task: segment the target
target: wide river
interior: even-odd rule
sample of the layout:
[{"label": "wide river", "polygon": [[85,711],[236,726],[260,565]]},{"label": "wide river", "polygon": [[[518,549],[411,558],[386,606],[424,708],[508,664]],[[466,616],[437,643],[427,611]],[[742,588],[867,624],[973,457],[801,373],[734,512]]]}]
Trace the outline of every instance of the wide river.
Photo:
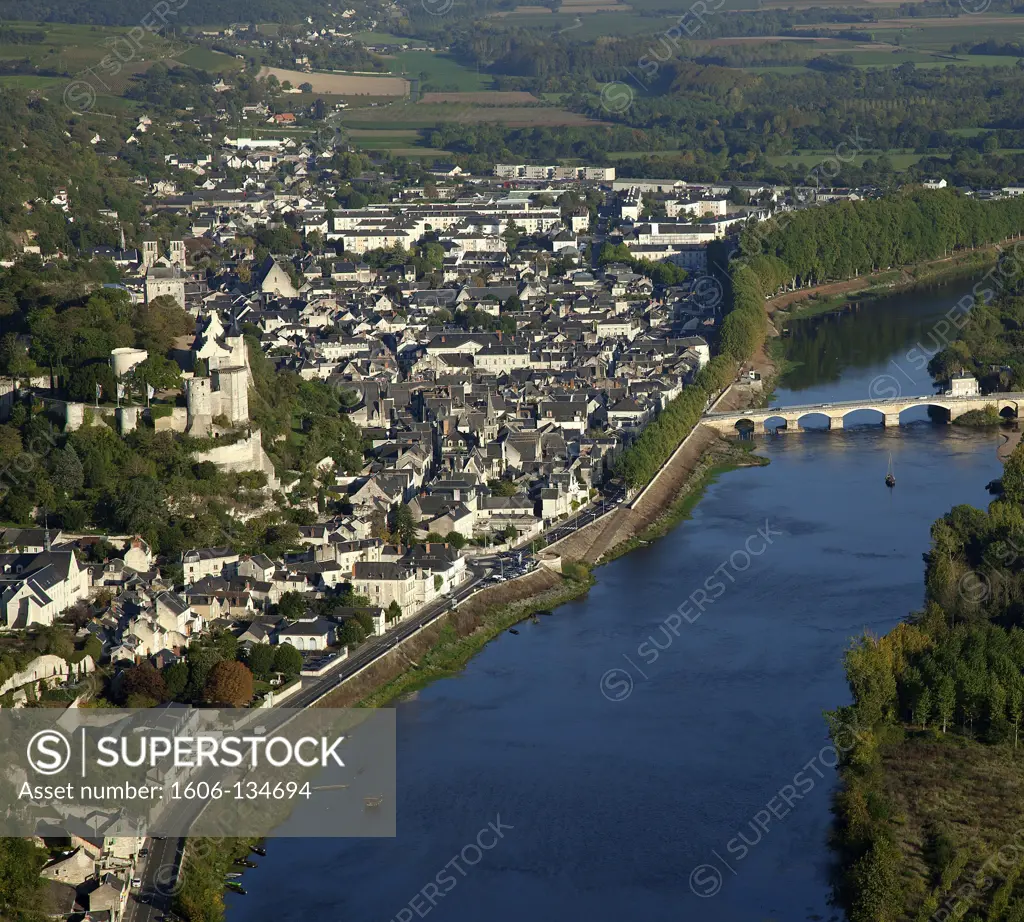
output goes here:
[{"label": "wide river", "polygon": [[[273,839],[259,869],[246,874],[247,897],[229,896],[229,922],[383,922],[426,917],[453,922],[679,922],[761,922],[843,918],[830,901],[829,805],[836,778],[822,712],[849,701],[841,659],[852,638],[867,630],[882,634],[922,602],[923,559],[932,522],[957,503],[986,504],[985,484],[998,474],[997,435],[932,424],[916,409],[920,423],[899,428],[795,433],[762,441],[770,466],[732,472],[710,487],[690,519],[657,542],[596,571],[598,582],[587,596],[492,642],[458,676],[436,683],[398,706],[399,771],[398,837],[390,840]],[[793,323],[789,354],[801,363],[775,392],[778,405],[931,393],[930,379],[911,348],[932,349],[935,324],[971,286],[970,280],[893,296],[854,313]],[[890,451],[898,483],[890,492],[883,483]],[[479,833],[500,818],[501,837]]]}]

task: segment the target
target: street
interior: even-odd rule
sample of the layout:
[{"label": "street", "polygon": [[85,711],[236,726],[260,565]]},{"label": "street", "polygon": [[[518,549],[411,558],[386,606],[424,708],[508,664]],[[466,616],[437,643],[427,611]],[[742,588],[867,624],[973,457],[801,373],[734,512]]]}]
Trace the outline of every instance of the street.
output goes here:
[{"label": "street", "polygon": [[171,909],[172,895],[171,891],[185,839],[153,839],[145,840],[149,850],[148,856],[140,860],[136,873],[142,880],[142,887],[133,891],[125,914],[126,922],[159,922]]}]

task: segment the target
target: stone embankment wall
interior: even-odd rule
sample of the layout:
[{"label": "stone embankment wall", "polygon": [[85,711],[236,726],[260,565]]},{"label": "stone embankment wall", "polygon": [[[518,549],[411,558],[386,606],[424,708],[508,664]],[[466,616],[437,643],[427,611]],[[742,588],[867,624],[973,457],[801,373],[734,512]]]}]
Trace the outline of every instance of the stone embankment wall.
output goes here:
[{"label": "stone embankment wall", "polygon": [[630,502],[563,539],[550,545],[549,549],[569,560],[579,560],[591,564],[597,563],[606,553],[617,545],[636,536],[665,512],[696,468],[705,452],[719,440],[718,434],[699,424],[696,429],[683,441],[652,481]]},{"label": "stone embankment wall", "polygon": [[525,576],[476,592],[455,610],[431,623],[378,659],[315,704],[319,707],[342,707],[351,706],[411,669],[421,656],[436,645],[443,630],[450,625],[460,637],[469,635],[480,626],[484,615],[495,607],[534,598],[562,585],[562,577],[545,568],[540,568]]}]

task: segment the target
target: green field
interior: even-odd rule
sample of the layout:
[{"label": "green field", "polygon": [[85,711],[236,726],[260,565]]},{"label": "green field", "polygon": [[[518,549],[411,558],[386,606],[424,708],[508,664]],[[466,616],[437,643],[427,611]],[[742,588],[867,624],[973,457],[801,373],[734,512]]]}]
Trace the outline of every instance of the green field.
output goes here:
[{"label": "green field", "polygon": [[401,52],[386,59],[391,73],[404,76],[408,79],[423,79],[432,89],[461,92],[474,92],[488,90],[493,87],[494,82],[491,76],[479,73],[462,65],[449,55],[426,51],[410,50]]},{"label": "green field", "polygon": [[352,38],[364,44],[379,45],[387,44],[390,45],[402,45],[419,46],[424,44],[424,42],[412,38],[397,36],[391,33],[371,31],[354,33]]},{"label": "green field", "polygon": [[631,10],[585,14],[578,17],[572,13],[557,13],[551,14],[537,13],[513,14],[490,20],[519,28],[539,30],[551,35],[564,30],[569,38],[576,41],[588,41],[612,36],[621,37],[648,33],[653,36],[664,31],[680,19],[681,9],[670,16],[646,16]]},{"label": "green field", "polygon": [[[46,33],[44,42],[0,44],[0,59],[8,61],[24,61],[23,73],[0,77],[3,85],[43,91],[50,95],[62,93],[72,77],[88,82],[95,90],[98,110],[126,109],[136,105],[122,97],[135,75],[145,71],[155,63],[164,62],[171,67],[178,62],[215,73],[232,73],[242,65],[232,57],[177,40],[170,40],[147,32],[140,38],[128,35],[129,29],[103,26],[13,22],[5,25],[20,31]],[[100,67],[100,62],[113,56],[119,63],[118,73],[110,75],[111,67]],[[43,76],[31,72],[37,69],[54,71],[68,75],[64,77]]]},{"label": "green field", "polygon": [[557,107],[545,106],[492,105],[488,106],[472,103],[414,103],[407,101],[394,101],[376,108],[346,109],[339,120],[348,128],[376,131],[402,129],[428,129],[443,123],[481,124],[490,123],[519,127],[552,127],[595,124],[582,116]]},{"label": "green field", "polygon": [[368,151],[384,152],[397,157],[421,157],[426,159],[449,158],[453,155],[448,151],[425,146],[421,146],[423,139],[420,131],[412,129],[377,130],[349,129],[347,139],[355,148]]},{"label": "green field", "polygon": [[22,22],[11,22],[4,25],[25,32],[45,32],[45,39],[42,43],[0,44],[0,57],[7,59],[26,59],[34,66],[74,74],[95,66],[105,57],[112,54],[116,45],[119,59],[132,65],[149,64],[156,60],[166,59],[186,46],[180,42],[172,41],[147,33],[138,41],[127,37],[128,29],[85,25],[45,24]]},{"label": "green field", "polygon": [[218,52],[199,46],[194,46],[189,48],[183,53],[175,56],[175,60],[184,65],[213,73],[230,73],[241,69],[243,63],[227,54]]},{"label": "green field", "polygon": [[58,89],[62,91],[68,82],[67,78],[29,75],[6,75],[0,77],[0,84],[21,89],[40,90]]}]

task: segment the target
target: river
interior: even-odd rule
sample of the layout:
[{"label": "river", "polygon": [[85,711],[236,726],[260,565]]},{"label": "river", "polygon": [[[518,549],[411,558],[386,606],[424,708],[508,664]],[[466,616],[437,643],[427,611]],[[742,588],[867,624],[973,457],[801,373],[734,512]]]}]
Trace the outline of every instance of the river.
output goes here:
[{"label": "river", "polygon": [[[822,712],[850,700],[840,661],[851,638],[866,630],[883,633],[922,602],[922,559],[932,522],[956,503],[986,504],[985,484],[998,474],[997,435],[922,422],[898,430],[874,428],[792,434],[761,443],[771,465],[732,472],[710,487],[691,518],[663,539],[598,570],[590,595],[492,642],[456,677],[440,681],[398,705],[399,761],[398,837],[391,840],[272,840],[260,869],[246,874],[247,897],[228,895],[228,922],[407,921],[427,916],[449,922],[620,922],[842,919],[830,901],[828,833],[835,774]],[[972,284],[970,280],[885,298],[854,314],[794,322],[789,352],[804,359],[775,392],[779,405],[884,396],[878,378],[889,374],[905,395],[931,393],[929,376],[905,355]],[[890,492],[883,484],[889,451],[893,456],[898,487]],[[500,818],[501,837],[479,833]],[[699,610],[701,587],[711,592]]]}]

